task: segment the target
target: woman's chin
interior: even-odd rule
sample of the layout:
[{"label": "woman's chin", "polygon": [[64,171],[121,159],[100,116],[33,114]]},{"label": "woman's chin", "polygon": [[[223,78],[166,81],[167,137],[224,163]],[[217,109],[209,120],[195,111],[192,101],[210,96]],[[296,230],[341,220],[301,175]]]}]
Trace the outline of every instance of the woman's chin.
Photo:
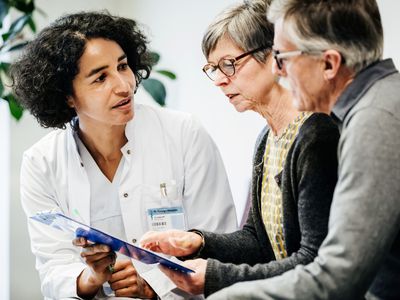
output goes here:
[{"label": "woman's chin", "polygon": [[248,108],[240,105],[234,105],[235,110],[240,113],[244,112],[248,110]]}]

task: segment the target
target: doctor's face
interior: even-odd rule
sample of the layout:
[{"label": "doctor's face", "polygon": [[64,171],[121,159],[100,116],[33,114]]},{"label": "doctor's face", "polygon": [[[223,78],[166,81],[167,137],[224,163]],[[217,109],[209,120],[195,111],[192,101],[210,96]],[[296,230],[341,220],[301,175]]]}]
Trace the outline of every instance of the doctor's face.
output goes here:
[{"label": "doctor's face", "polygon": [[84,52],[80,59],[78,64],[79,72],[73,80],[73,95],[69,97],[68,101],[69,105],[75,109],[79,119],[80,125],[111,126],[125,125],[128,121],[132,119],[134,114],[133,107],[133,95],[136,85],[136,81],[133,73],[128,64],[127,57],[120,46],[116,42],[100,38],[97,38],[87,41]]}]

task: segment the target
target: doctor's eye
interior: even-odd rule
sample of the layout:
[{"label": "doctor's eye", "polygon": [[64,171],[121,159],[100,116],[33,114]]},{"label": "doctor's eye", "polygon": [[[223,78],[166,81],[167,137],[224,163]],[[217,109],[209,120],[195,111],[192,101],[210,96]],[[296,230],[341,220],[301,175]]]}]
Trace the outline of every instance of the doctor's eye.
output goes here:
[{"label": "doctor's eye", "polygon": [[105,81],[106,77],[107,77],[105,73],[103,73],[93,82],[98,83],[100,83]]},{"label": "doctor's eye", "polygon": [[125,63],[122,63],[118,65],[118,70],[121,71],[127,70],[129,67],[128,63],[124,62]]}]

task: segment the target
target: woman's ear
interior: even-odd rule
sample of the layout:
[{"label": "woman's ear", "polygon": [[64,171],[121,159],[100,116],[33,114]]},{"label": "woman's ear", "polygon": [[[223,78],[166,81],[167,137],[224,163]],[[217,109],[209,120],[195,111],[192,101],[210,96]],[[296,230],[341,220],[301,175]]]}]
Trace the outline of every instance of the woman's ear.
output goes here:
[{"label": "woman's ear", "polygon": [[342,63],[342,57],[340,53],[338,51],[334,50],[328,50],[323,53],[323,58],[325,62],[325,66],[324,75],[325,79],[328,80],[334,79],[338,72]]},{"label": "woman's ear", "polygon": [[72,96],[67,96],[67,105],[72,108],[73,108],[75,107],[74,100]]}]

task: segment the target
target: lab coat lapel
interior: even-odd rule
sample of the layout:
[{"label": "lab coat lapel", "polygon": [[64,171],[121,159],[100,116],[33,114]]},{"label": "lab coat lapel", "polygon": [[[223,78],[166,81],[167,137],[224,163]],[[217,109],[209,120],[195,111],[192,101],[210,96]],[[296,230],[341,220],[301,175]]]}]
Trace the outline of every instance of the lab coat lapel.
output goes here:
[{"label": "lab coat lapel", "polygon": [[[84,223],[90,225],[90,186],[85,169],[84,169],[73,134],[75,134],[71,128],[68,128],[68,150],[67,154],[68,164],[68,192],[69,212],[71,216],[79,221],[84,221]],[[83,220],[79,220],[79,218],[74,214],[74,210],[77,210]]]}]

